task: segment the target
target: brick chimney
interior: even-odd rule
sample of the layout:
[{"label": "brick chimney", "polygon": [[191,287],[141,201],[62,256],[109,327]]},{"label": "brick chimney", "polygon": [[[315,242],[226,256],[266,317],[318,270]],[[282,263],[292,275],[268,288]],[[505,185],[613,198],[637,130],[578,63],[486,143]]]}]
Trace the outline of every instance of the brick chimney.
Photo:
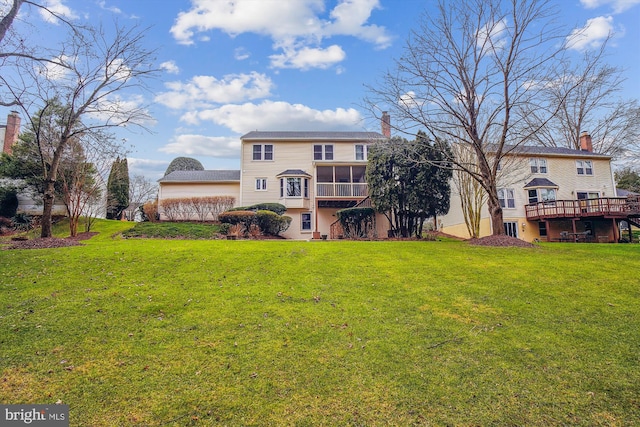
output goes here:
[{"label": "brick chimney", "polygon": [[392,137],[391,136],[390,117],[387,111],[383,111],[381,119],[381,123],[382,133],[384,137],[388,138]]},{"label": "brick chimney", "polygon": [[582,151],[593,152],[592,141],[592,139],[590,135],[587,131],[583,131],[580,135],[580,148]]},{"label": "brick chimney", "polygon": [[13,144],[17,141],[20,129],[21,120],[17,111],[12,111],[7,117],[7,121],[4,138],[3,151],[8,154],[12,154],[12,148]]}]

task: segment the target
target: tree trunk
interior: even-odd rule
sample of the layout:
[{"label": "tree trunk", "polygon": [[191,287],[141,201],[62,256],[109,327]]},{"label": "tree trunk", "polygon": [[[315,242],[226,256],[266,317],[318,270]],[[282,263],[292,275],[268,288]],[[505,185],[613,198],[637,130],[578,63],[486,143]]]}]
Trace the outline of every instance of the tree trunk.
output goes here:
[{"label": "tree trunk", "polygon": [[487,202],[488,202],[488,208],[491,220],[492,230],[492,235],[496,236],[505,234],[504,224],[503,217],[503,212],[496,194],[489,194]]},{"label": "tree trunk", "polygon": [[55,197],[54,181],[50,180],[46,180],[45,185],[43,201],[43,209],[41,221],[41,237],[44,238],[52,237],[52,213]]}]

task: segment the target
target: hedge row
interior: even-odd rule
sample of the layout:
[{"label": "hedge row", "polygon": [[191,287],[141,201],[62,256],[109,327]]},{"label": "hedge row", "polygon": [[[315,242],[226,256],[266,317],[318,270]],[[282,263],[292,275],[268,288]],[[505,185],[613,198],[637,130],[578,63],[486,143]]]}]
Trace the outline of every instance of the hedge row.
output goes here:
[{"label": "hedge row", "polygon": [[214,220],[218,219],[219,214],[226,211],[231,208],[235,202],[235,198],[231,196],[211,196],[209,197],[171,198],[160,201],[159,207],[162,211],[169,221],[188,220],[193,220],[195,218],[203,222],[208,219]]}]

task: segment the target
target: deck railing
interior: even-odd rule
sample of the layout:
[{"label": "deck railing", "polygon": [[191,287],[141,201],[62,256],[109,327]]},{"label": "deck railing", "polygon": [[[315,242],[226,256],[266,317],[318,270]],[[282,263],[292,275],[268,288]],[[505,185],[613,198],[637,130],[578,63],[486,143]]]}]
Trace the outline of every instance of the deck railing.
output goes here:
[{"label": "deck railing", "polygon": [[526,214],[527,219],[531,220],[549,218],[571,218],[595,216],[609,216],[624,217],[634,213],[639,208],[628,202],[627,198],[600,198],[596,199],[566,200],[560,200],[541,202],[530,204],[525,206]]},{"label": "deck railing", "polygon": [[367,197],[368,193],[368,187],[366,183],[318,183],[317,186],[316,197],[356,197],[358,198]]}]

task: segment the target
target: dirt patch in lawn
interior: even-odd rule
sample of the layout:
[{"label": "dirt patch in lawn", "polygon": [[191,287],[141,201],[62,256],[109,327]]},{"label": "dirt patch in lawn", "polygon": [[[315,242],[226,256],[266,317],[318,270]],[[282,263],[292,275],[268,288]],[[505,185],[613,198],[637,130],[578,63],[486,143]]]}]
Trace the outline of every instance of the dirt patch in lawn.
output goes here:
[{"label": "dirt patch in lawn", "polygon": [[82,245],[81,241],[89,239],[99,233],[95,232],[83,232],[74,237],[60,238],[53,237],[49,238],[38,238],[23,240],[13,240],[3,249],[38,249],[55,248],[77,246]]},{"label": "dirt patch in lawn", "polygon": [[470,245],[484,246],[507,247],[536,247],[531,243],[527,242],[520,239],[504,235],[499,236],[489,236],[476,239],[469,239],[468,241]]}]

